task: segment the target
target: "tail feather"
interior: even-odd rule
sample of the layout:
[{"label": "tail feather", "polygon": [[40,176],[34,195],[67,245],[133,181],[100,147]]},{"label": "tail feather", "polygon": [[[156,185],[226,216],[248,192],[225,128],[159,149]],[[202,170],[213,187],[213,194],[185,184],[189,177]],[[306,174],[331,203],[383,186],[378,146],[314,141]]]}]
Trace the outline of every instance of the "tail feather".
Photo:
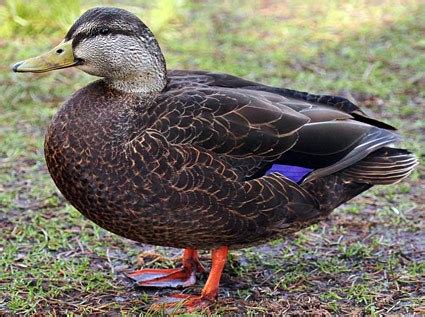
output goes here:
[{"label": "tail feather", "polygon": [[406,150],[386,147],[377,150],[355,164],[336,173],[319,178],[304,183],[300,186],[311,194],[318,201],[322,214],[330,213],[333,209],[353,198],[374,185],[384,185],[396,183],[400,181],[409,175],[418,163],[415,156]]},{"label": "tail feather", "polygon": [[353,165],[356,164],[372,153],[376,153],[381,148],[386,145],[391,144],[399,140],[400,137],[396,134],[390,131],[374,127],[369,131],[369,132],[353,150],[347,155],[336,163],[327,167],[318,169],[309,174],[304,180],[304,182],[310,181],[316,178],[323,177],[335,173]]},{"label": "tail feather", "polygon": [[348,168],[342,171],[342,175],[348,179],[352,180],[359,183],[364,183],[376,185],[382,184],[383,185],[396,183],[407,177],[412,171],[418,163],[415,156],[406,150],[386,147],[384,147],[372,153],[359,162]]}]

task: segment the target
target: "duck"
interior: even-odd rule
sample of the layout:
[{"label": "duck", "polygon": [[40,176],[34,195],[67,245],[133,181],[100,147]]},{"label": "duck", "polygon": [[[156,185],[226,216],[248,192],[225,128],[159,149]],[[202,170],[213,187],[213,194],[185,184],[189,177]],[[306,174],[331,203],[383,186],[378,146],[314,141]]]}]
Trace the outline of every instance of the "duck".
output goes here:
[{"label": "duck", "polygon": [[196,284],[196,274],[206,271],[199,258],[199,250],[211,250],[211,270],[200,295],[173,294],[166,300],[181,304],[189,310],[207,307],[216,301],[221,277],[230,250],[258,245],[287,236],[324,219],[337,207],[376,185],[389,185],[399,182],[408,176],[417,164],[415,154],[392,145],[401,139],[394,127],[369,116],[352,102],[339,96],[319,95],[266,85],[227,74],[193,70],[167,70],[165,58],[151,30],[134,14],[121,8],[97,7],[88,10],[73,24],[60,44],[45,54],[12,65],[13,72],[43,72],[72,67],[100,78],[74,93],[59,109],[47,129],[44,146],[46,163],[52,179],[67,201],[86,217],[101,227],[120,236],[142,243],[183,249],[182,267],[166,269],[142,269],[126,274],[140,287],[184,288]]}]

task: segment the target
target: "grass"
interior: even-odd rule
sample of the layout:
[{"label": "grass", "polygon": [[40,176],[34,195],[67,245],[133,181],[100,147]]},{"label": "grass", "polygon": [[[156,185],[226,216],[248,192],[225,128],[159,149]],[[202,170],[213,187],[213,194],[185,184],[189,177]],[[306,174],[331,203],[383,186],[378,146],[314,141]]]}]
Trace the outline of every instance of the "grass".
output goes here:
[{"label": "grass", "polygon": [[[155,32],[165,53],[169,68],[204,69],[231,73],[273,85],[314,92],[344,95],[353,99],[371,114],[399,127],[405,139],[403,145],[418,154],[422,164],[410,179],[398,185],[374,188],[335,211],[327,220],[311,227],[286,240],[278,240],[263,246],[233,252],[223,276],[219,302],[211,310],[217,314],[243,313],[340,314],[424,314],[425,310],[424,188],[423,183],[425,116],[425,53],[425,6],[419,1],[328,1],[325,5],[316,1],[239,1],[231,2],[162,0],[153,4],[149,1],[121,1],[122,6],[138,14]],[[124,314],[149,313],[150,302],[170,291],[139,290],[132,287],[122,273],[140,265],[165,267],[177,264],[171,259],[161,261],[141,251],[157,251],[170,257],[177,256],[178,250],[141,245],[110,234],[85,219],[61,197],[47,173],[42,152],[44,130],[57,108],[67,96],[93,79],[74,70],[38,75],[17,75],[10,72],[8,65],[15,61],[38,54],[60,41],[73,20],[85,9],[99,3],[71,1],[6,1],[0,5],[0,51],[4,61],[0,66],[0,252],[0,314]],[[199,292],[204,278],[189,292]],[[210,258],[204,253],[201,259],[208,265]]]}]

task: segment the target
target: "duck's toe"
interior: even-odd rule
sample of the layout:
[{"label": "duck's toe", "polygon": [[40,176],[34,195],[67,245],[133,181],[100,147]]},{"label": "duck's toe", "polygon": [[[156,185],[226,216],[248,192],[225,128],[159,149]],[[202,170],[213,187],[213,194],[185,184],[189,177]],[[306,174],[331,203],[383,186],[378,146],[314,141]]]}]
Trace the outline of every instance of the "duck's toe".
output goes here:
[{"label": "duck's toe", "polygon": [[172,288],[182,288],[190,286],[196,284],[196,276],[194,270],[189,270],[184,267],[183,268],[173,269],[144,269],[135,271],[131,273],[127,273],[126,276],[133,280],[138,286],[145,287]]},{"label": "duck's toe", "polygon": [[172,288],[183,288],[196,284],[196,272],[204,273],[205,269],[199,260],[198,250],[188,248],[184,250],[183,259],[183,265],[181,268],[173,269],[143,269],[135,271],[131,273],[127,273],[126,276],[133,280],[138,286],[145,287]]}]

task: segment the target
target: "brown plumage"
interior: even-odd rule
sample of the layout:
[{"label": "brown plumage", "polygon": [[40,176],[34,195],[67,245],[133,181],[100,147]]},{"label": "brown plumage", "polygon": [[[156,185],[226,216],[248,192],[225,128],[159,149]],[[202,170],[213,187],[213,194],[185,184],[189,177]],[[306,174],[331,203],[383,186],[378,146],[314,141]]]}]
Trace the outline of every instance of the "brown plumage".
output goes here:
[{"label": "brown plumage", "polygon": [[[325,216],[337,206],[386,176],[392,178],[392,174],[382,173],[366,182],[357,183],[355,177],[363,180],[367,176],[349,171],[362,164],[373,170],[371,157],[363,160],[372,151],[395,141],[397,137],[393,132],[356,121],[348,112],[340,110],[341,106],[323,105],[294,98],[259,90],[261,85],[243,87],[243,81],[230,76],[197,72],[171,71],[166,89],[155,98],[127,95],[107,87],[103,81],[95,82],[73,95],[57,114],[47,132],[45,147],[46,161],[53,179],[68,200],[87,217],[108,230],[131,239],[145,243],[175,247],[212,248],[225,245],[235,248],[263,242],[295,231]],[[294,163],[298,154],[301,158],[298,163],[313,161],[309,166],[325,170],[347,160],[350,168],[302,183],[301,186],[278,174],[258,177],[252,177],[275,161],[286,162],[286,152]],[[393,150],[401,160],[407,160],[396,180],[406,176],[416,161],[411,155],[402,150]],[[320,200],[316,197],[325,190],[328,198]],[[225,87],[228,77],[237,88]]]},{"label": "brown plumage", "polygon": [[[229,75],[195,71],[166,71],[159,47],[147,27],[124,9],[96,8],[83,15],[68,32],[67,41],[77,40],[73,45],[75,64],[86,71],[104,77],[77,92],[63,105],[50,124],[45,141],[46,162],[52,178],[67,200],[84,215],[105,229],[127,238],[144,243],[190,249],[214,249],[224,246],[234,249],[266,242],[299,230],[324,218],[335,208],[374,185],[395,183],[407,176],[417,163],[414,156],[407,151],[388,147],[399,138],[390,126],[367,116],[354,104],[341,97],[311,95],[306,93],[266,86]],[[80,46],[88,38],[102,38],[104,43],[118,36],[141,38],[153,68],[130,66],[139,69],[137,80],[126,79],[120,75],[120,69],[111,67],[110,75],[104,65],[93,63]],[[266,173],[271,168],[282,164],[308,168],[309,172],[296,181],[280,173]],[[15,71],[26,71],[20,63],[15,66]],[[99,27],[107,23],[109,33]]]}]

